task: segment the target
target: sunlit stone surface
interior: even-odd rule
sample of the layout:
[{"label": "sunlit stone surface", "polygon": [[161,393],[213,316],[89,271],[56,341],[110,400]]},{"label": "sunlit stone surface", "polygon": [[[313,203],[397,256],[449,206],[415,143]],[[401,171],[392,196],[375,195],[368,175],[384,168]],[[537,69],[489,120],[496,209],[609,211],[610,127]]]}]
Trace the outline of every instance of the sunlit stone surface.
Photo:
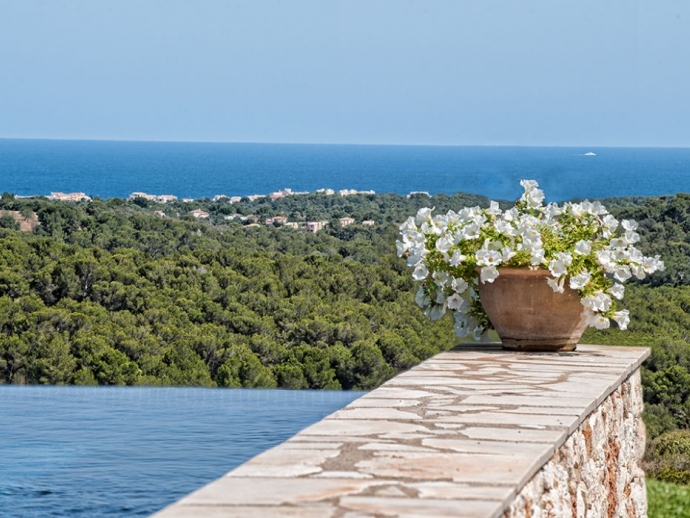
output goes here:
[{"label": "sunlit stone surface", "polygon": [[576,352],[555,354],[506,352],[494,345],[460,347],[432,358],[308,428],[286,442],[262,454],[154,516],[158,518],[236,516],[354,518],[388,516],[415,517],[646,517],[644,474],[638,465],[645,446],[639,368],[649,349],[579,345]]}]

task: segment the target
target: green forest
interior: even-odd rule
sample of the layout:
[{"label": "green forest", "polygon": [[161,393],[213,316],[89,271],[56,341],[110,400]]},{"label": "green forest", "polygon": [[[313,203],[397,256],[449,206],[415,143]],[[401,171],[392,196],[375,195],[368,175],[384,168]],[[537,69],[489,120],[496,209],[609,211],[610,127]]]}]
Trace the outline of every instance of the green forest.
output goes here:
[{"label": "green forest", "polygon": [[[372,389],[399,372],[457,343],[450,318],[429,322],[414,303],[415,287],[404,261],[394,254],[399,224],[422,207],[434,206],[438,212],[470,205],[488,205],[488,199],[476,196],[365,194],[346,196],[315,194],[287,196],[273,201],[267,198],[230,204],[229,200],[157,203],[150,200],[97,199],[71,204],[39,198],[18,198],[5,192],[0,201],[0,384],[162,385],[224,387],[273,387],[297,389]],[[650,439],[690,427],[690,195],[602,200],[615,217],[638,220],[643,254],[662,256],[667,270],[628,286],[623,306],[631,310],[630,330],[589,330],[582,341],[590,343],[651,346],[652,354],[643,367],[646,426]],[[329,221],[317,234],[264,221],[275,216],[286,216],[290,222]],[[209,213],[199,220],[189,213],[196,208]],[[355,222],[344,227],[339,219],[350,216]]]}]

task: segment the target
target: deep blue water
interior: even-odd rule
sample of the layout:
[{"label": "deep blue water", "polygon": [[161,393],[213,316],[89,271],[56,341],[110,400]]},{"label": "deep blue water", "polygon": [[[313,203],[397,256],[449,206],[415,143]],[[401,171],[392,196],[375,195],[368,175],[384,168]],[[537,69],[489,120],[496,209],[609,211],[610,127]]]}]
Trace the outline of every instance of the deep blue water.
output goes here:
[{"label": "deep blue water", "polygon": [[[195,198],[219,194],[234,195],[266,194],[287,187],[297,191],[314,191],[321,188],[370,190],[403,194],[418,190],[439,193],[469,192],[510,201],[520,195],[519,179],[537,179],[546,191],[548,201],[561,201],[565,199],[663,195],[690,191],[690,148],[595,148],[476,147],[313,145],[261,144],[20,140],[0,139],[0,190],[22,195],[47,194],[53,191],[80,192],[102,197],[125,197],[135,191]],[[597,156],[583,156],[592,151]]]},{"label": "deep blue water", "polygon": [[147,516],[216,478],[257,454],[279,443],[363,394],[359,392],[254,390],[183,388],[145,388],[0,386],[0,516],[13,518]]}]

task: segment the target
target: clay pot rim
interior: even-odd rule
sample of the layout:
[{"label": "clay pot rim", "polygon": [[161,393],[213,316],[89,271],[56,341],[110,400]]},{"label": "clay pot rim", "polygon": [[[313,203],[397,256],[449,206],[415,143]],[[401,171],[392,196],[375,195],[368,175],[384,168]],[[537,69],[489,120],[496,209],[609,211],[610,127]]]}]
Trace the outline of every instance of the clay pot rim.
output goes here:
[{"label": "clay pot rim", "polygon": [[[504,274],[510,275],[513,274],[518,274],[524,276],[535,276],[537,277],[542,276],[546,277],[547,276],[552,277],[551,272],[547,269],[542,267],[522,266],[498,266],[497,269],[499,273],[499,277]],[[482,267],[477,267],[477,271],[480,272]]]}]

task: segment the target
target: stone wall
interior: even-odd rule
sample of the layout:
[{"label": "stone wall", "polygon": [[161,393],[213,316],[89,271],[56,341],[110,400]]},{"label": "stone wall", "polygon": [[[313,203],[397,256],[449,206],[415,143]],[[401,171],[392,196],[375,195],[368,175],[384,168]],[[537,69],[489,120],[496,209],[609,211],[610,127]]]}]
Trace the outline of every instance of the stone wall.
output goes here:
[{"label": "stone wall", "polygon": [[644,444],[639,366],[650,350],[642,348],[579,345],[576,352],[556,354],[508,352],[495,345],[465,346],[439,355],[398,376],[278,446],[263,453],[155,515],[159,518],[188,517],[297,517],[301,518],[432,517],[630,517],[646,517],[645,478],[639,466]]},{"label": "stone wall", "polygon": [[505,513],[505,518],[580,517],[613,517],[638,518],[647,516],[647,506],[644,473],[640,466],[645,444],[644,424],[640,418],[643,404],[639,369],[627,379],[588,416],[578,428],[555,453],[551,459],[522,489]]}]

